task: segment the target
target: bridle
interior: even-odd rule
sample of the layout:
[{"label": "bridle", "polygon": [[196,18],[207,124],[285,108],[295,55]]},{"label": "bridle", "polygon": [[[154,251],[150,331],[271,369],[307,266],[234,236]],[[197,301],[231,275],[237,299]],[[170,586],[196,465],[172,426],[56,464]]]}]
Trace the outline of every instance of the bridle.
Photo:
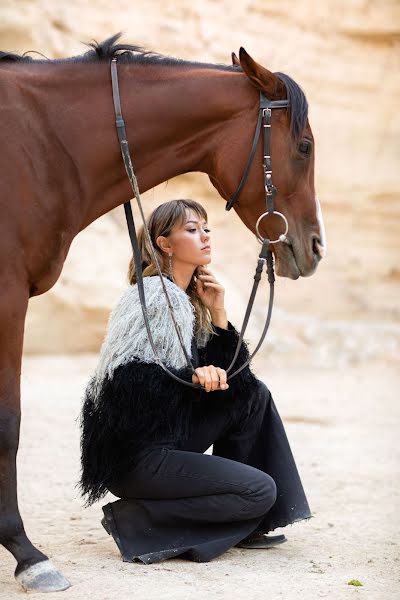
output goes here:
[{"label": "bridle", "polygon": [[286,217],[281,213],[274,210],[274,200],[277,194],[277,190],[272,181],[272,168],[270,150],[270,139],[271,119],[272,109],[277,108],[285,108],[289,107],[289,99],[270,101],[260,90],[260,96],[259,113],[254,137],[250,155],[241,180],[235,193],[224,209],[228,211],[232,208],[237,201],[241,193],[246,181],[252,165],[261,133],[261,129],[263,129],[264,154],[263,159],[264,184],[266,199],[267,212],[263,213],[258,219],[256,225],[257,236],[260,242],[264,241],[259,231],[259,224],[264,217],[274,214],[279,216],[284,220],[285,226],[285,232],[279,236],[277,240],[269,240],[270,244],[286,241],[286,236],[288,232],[288,223]]},{"label": "bridle", "polygon": [[[262,244],[257,263],[253,286],[234,356],[226,372],[231,371],[239,353],[253,305],[264,265],[265,263],[270,287],[269,303],[266,322],[260,339],[255,350],[244,364],[228,377],[228,381],[244,369],[251,361],[262,345],[270,324],[274,294],[274,281],[273,256],[269,245],[285,241],[288,230],[288,223],[286,217],[281,213],[274,210],[274,199],[278,192],[272,181],[270,146],[271,111],[275,108],[285,108],[289,106],[289,100],[282,100],[274,101],[268,100],[260,91],[260,103],[258,120],[249,159],[243,175],[236,192],[226,206],[226,210],[230,210],[238,199],[247,179],[255,155],[262,128],[264,133],[263,137],[264,145],[264,182],[267,211],[259,217],[256,224],[257,238]],[[195,373],[194,368],[183,341],[182,336],[165,284],[161,268],[151,240],[141,202],[138,184],[129,150],[124,120],[122,114],[117,71],[117,57],[111,60],[111,71],[112,89],[117,131],[122,156],[128,178],[137,201],[143,223],[143,227],[167,302],[170,314],[189,368]],[[150,344],[154,353],[156,363],[173,378],[183,384],[195,388],[201,388],[200,385],[181,379],[168,369],[158,356],[150,328],[143,285],[142,262],[130,201],[123,203],[132,247],[136,270],[137,285],[145,324]],[[285,221],[285,232],[275,240],[270,240],[262,237],[259,231],[259,225],[262,219],[273,214],[280,216]]]}]

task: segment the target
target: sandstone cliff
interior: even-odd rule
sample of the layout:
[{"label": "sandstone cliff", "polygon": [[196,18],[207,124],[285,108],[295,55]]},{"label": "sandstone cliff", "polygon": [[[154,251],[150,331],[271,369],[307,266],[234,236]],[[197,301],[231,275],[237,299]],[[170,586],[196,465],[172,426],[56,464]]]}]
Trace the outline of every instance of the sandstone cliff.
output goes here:
[{"label": "sandstone cliff", "polygon": [[[0,48],[19,52],[35,49],[53,58],[84,52],[81,41],[100,40],[122,29],[125,40],[171,55],[197,60],[228,62],[231,51],[243,46],[260,62],[271,69],[287,72],[303,86],[310,104],[310,118],[317,144],[317,190],[323,206],[329,245],[328,255],[313,278],[294,282],[279,280],[270,341],[263,352],[268,356],[301,350],[301,356],[331,364],[377,357],[392,360],[399,355],[399,292],[400,288],[399,245],[399,176],[400,3],[388,0],[377,4],[365,0],[316,2],[251,0],[238,3],[207,0],[195,3],[177,0],[169,5],[158,0],[118,1],[118,8],[103,0],[56,2],[45,0],[2,1],[0,8]],[[75,240],[59,283],[45,296],[31,300],[27,321],[25,352],[97,351],[104,333],[108,312],[124,285],[129,246],[121,208],[92,225]],[[251,284],[258,244],[234,214],[223,212],[224,204],[204,176],[183,176],[144,195],[146,210],[171,197],[191,196],[205,203],[213,227],[214,249],[213,268],[227,287],[229,315],[239,325]],[[248,337],[255,341],[265,307],[260,300]]]}]

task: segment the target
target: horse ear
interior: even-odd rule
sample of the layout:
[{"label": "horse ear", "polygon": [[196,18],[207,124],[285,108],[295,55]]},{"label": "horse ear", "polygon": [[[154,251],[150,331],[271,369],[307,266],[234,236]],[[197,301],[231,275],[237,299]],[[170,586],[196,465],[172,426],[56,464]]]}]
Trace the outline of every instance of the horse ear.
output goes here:
[{"label": "horse ear", "polygon": [[281,95],[284,91],[284,85],[273,73],[258,63],[247,53],[242,46],[239,51],[240,63],[243,71],[252,83],[259,89],[260,89],[266,93],[268,97],[273,98]]},{"label": "horse ear", "polygon": [[231,54],[232,62],[232,64],[235,65],[240,66],[240,62],[238,57],[237,56],[233,51]]}]

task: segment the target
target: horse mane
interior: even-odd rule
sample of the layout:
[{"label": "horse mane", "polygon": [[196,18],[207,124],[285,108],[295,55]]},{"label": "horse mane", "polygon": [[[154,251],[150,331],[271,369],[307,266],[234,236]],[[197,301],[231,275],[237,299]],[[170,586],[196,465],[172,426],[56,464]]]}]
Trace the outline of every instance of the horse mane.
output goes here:
[{"label": "horse mane", "polygon": [[50,59],[42,55],[42,58],[34,59],[27,54],[37,51],[28,51],[21,55],[12,52],[0,51],[0,62],[47,63],[78,63],[109,62],[116,56],[118,56],[118,61],[124,63],[128,62],[138,64],[160,64],[168,66],[188,66],[211,67],[224,70],[233,71],[240,71],[240,67],[235,65],[213,64],[203,63],[179,59],[161,54],[153,51],[149,51],[138,45],[125,44],[120,44],[116,43],[122,34],[120,32],[99,43],[96,41],[86,44],[90,50],[80,55],[70,57],[54,59]]},{"label": "horse mane", "polygon": [[[95,40],[86,45],[91,49],[83,54],[71,57],[55,59],[50,59],[35,51],[28,51],[21,55],[12,52],[0,51],[0,64],[5,62],[34,63],[52,63],[52,64],[109,62],[117,55],[119,63],[132,63],[144,65],[162,65],[167,66],[209,68],[227,71],[238,72],[242,71],[240,65],[207,63],[184,60],[164,55],[153,51],[149,51],[138,45],[122,44],[116,43],[122,34],[120,32],[99,43]],[[290,129],[292,137],[297,141],[305,127],[308,116],[308,103],[301,87],[289,76],[284,73],[278,72],[273,73],[283,82],[290,105],[289,111],[290,117]],[[39,54],[41,58],[35,59],[27,55],[32,52]]]}]

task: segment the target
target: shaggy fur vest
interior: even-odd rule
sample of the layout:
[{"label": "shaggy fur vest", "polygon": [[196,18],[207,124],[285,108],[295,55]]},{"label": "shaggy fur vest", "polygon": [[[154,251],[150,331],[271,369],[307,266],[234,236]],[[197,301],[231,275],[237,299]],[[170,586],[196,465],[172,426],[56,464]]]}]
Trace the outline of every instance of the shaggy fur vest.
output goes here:
[{"label": "shaggy fur vest", "polygon": [[[147,334],[140,303],[137,284],[126,290],[111,314],[97,367],[86,389],[82,413],[81,462],[82,470],[80,486],[88,505],[101,498],[113,481],[118,481],[134,464],[139,451],[152,445],[165,444],[177,448],[189,433],[193,402],[207,402],[212,395],[215,402],[226,404],[226,410],[242,409],[251,388],[257,386],[257,380],[248,367],[229,382],[229,389],[208,394],[202,390],[188,387],[174,380],[156,362]],[[227,331],[214,326],[212,335],[195,333],[195,314],[189,296],[169,279],[164,278],[186,349],[195,367],[210,364],[226,369],[232,360],[239,334],[229,322]],[[192,371],[188,368],[171,319],[159,277],[144,277],[144,288],[151,330],[159,357],[173,373],[190,382]],[[239,367],[248,357],[247,345],[243,342],[235,367]]]}]

